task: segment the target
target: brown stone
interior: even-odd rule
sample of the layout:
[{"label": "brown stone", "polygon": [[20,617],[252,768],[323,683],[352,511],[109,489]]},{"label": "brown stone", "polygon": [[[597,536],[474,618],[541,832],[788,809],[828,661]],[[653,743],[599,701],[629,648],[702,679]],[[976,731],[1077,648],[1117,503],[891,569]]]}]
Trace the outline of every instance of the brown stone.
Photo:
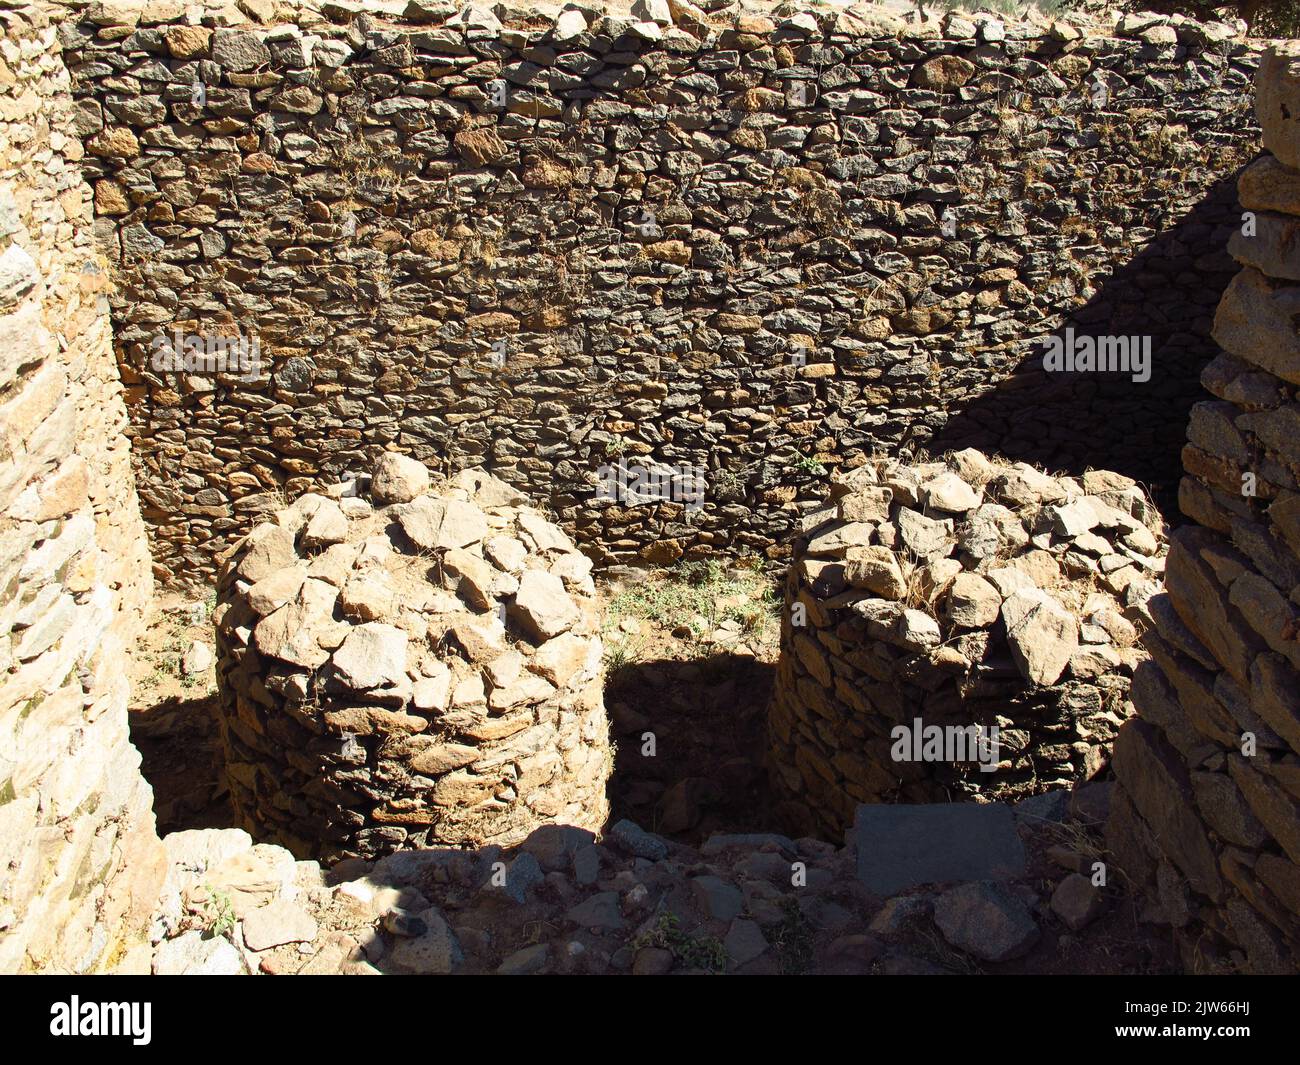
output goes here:
[{"label": "brown stone", "polygon": [[941,55],[921,63],[913,72],[912,82],[919,87],[944,92],[950,92],[966,84],[975,72],[975,65],[968,60],[954,55]]},{"label": "brown stone", "polygon": [[1212,899],[1222,897],[1223,886],[1214,852],[1204,826],[1196,815],[1192,787],[1184,764],[1153,727],[1139,719],[1130,719],[1120,728],[1115,741],[1112,765],[1121,784],[1142,817],[1152,828],[1154,837],[1163,853],[1185,874],[1194,889]]},{"label": "brown stone", "polygon": [[1300,916],[1300,866],[1283,858],[1268,853],[1259,855],[1253,871],[1278,900],[1284,906],[1292,913]]},{"label": "brown stone", "polygon": [[568,188],[575,181],[572,171],[560,164],[543,156],[532,156],[526,162],[520,178],[525,187],[532,188],[556,190]]},{"label": "brown stone", "polygon": [[1266,653],[1258,656],[1252,665],[1250,677],[1250,708],[1296,750],[1300,750],[1300,678],[1282,655]]},{"label": "brown stone", "polygon": [[454,146],[464,160],[476,166],[492,165],[500,161],[507,153],[507,146],[494,129],[487,127],[457,131],[453,139]]},{"label": "brown stone", "polygon": [[1249,760],[1233,753],[1228,759],[1231,776],[1257,817],[1293,862],[1300,862],[1300,802],[1280,788],[1272,779],[1251,766]]},{"label": "brown stone", "polygon": [[646,245],[644,251],[649,258],[659,261],[681,265],[689,264],[691,257],[691,250],[685,243],[679,240],[670,240]]},{"label": "brown stone", "polygon": [[172,26],[165,31],[164,38],[171,56],[178,59],[191,59],[205,56],[208,52],[213,30],[200,26]]},{"label": "brown stone", "polygon": [[1195,540],[1181,528],[1172,534],[1169,553],[1166,560],[1165,583],[1176,611],[1188,627],[1243,686],[1248,686],[1250,665],[1255,655],[1265,649],[1264,642],[1241,617],[1237,609],[1229,603],[1227,591],[1217,580],[1211,567],[1195,553]]},{"label": "brown stone", "polygon": [[453,743],[445,743],[423,749],[409,761],[413,771],[428,775],[440,775],[471,764],[481,755],[476,747]]},{"label": "brown stone", "polygon": [[134,132],[126,127],[114,127],[103,131],[88,142],[87,147],[90,153],[110,158],[134,158],[140,154],[139,142]]},{"label": "brown stone", "polygon": [[107,179],[96,181],[94,195],[95,210],[98,214],[107,216],[127,214],[132,208],[127,196],[126,192],[117,182]]},{"label": "brown stone", "polygon": [[1264,148],[1273,153],[1284,166],[1300,170],[1300,43],[1293,40],[1275,41],[1264,49],[1255,77],[1255,110],[1261,129]]},{"label": "brown stone", "polygon": [[1274,155],[1264,154],[1243,170],[1238,180],[1238,197],[1243,207],[1248,210],[1259,211],[1273,211],[1300,216],[1300,173],[1285,166]]},{"label": "brown stone", "polygon": [[1300,384],[1300,338],[1292,324],[1300,313],[1300,286],[1284,282],[1274,282],[1252,267],[1246,267],[1234,278],[1225,291],[1215,315],[1212,338],[1227,351],[1293,384]]}]

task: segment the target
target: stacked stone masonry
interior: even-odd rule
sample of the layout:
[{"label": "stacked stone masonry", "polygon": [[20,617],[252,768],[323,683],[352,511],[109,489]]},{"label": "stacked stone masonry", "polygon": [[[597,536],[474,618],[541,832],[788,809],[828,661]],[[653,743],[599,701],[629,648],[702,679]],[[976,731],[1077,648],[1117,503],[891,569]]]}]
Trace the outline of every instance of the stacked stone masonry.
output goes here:
[{"label": "stacked stone masonry", "polygon": [[501,481],[471,470],[432,490],[425,466],[394,453],[380,460],[373,477],[346,482],[327,495],[308,493],[251,533],[232,555],[222,576],[216,613],[220,702],[229,783],[237,812],[255,838],[281,843],[300,857],[370,858],[400,849],[439,844],[472,846],[516,844],[541,824],[553,822],[600,832],[609,813],[604,791],[612,762],[603,700],[602,645],[591,563],[565,535]]},{"label": "stacked stone masonry", "polygon": [[[1145,656],[1136,645],[1144,604],[1158,588],[1164,564],[1160,518],[1144,492],[1125,476],[1093,470],[1078,479],[1050,477],[1024,464],[1008,464],[967,449],[942,462],[908,465],[885,459],[861,467],[833,483],[834,507],[809,518],[811,526],[798,540],[789,572],[776,689],[770,715],[772,777],[782,791],[785,816],[797,830],[839,839],[860,803],[1016,799],[1085,781],[1105,767],[1115,732],[1128,713],[1129,677]],[[980,750],[971,731],[955,762],[922,741],[950,730],[975,728],[999,744]],[[916,736],[898,747],[900,725]]]},{"label": "stacked stone masonry", "polygon": [[[103,244],[115,263],[115,337],[132,416],[141,493],[159,577],[169,581],[211,578],[215,556],[248,531],[285,490],[291,498],[359,470],[394,447],[446,474],[480,465],[540,501],[599,559],[666,561],[715,552],[780,554],[804,515],[823,503],[824,473],[867,451],[975,446],[1076,473],[1094,465],[1170,486],[1197,372],[1212,357],[1211,314],[1233,268],[1222,247],[1234,212],[1230,177],[1256,153],[1257,133],[1246,100],[1258,53],[1229,25],[1133,15],[1115,24],[1016,22],[955,14],[921,23],[872,7],[784,16],[708,14],[683,1],[606,17],[571,9],[556,23],[524,11],[501,22],[488,8],[412,2],[403,21],[347,3],[254,5],[268,25],[229,7],[100,0],[60,26]],[[1039,341],[1067,325],[1084,334],[1151,337],[1152,378],[1136,387],[1123,375],[1044,374]],[[651,469],[704,471],[705,506],[629,506],[597,496],[599,469],[619,459]],[[225,375],[158,368],[159,342],[176,334],[257,338],[260,357]]]},{"label": "stacked stone masonry", "polygon": [[1113,760],[1120,784],[1109,830],[1112,847],[1132,880],[1149,894],[1149,918],[1185,931],[1190,964],[1294,973],[1300,952],[1300,575],[1300,344],[1296,331],[1300,270],[1295,234],[1300,228],[1300,49],[1292,42],[1267,53],[1260,67],[1256,103],[1267,152],[1240,176],[1239,194],[1244,213],[1228,247],[1241,266],[1218,308],[1213,334],[1224,350],[1204,371],[1201,381],[1212,397],[1193,408],[1183,455],[1182,510],[1194,522],[1171,535],[1165,593],[1152,600],[1154,626],[1144,640],[1153,657],[1134,677],[1133,697],[1140,716],[1120,730]]},{"label": "stacked stone masonry", "polygon": [[125,408],[110,336],[107,269],[92,234],[91,191],[81,177],[82,145],[73,129],[70,79],[60,57],[55,23],[39,11],[0,6],[0,433],[0,972],[148,970],[148,926],[166,867],[155,832],[151,790],[139,774],[140,757],[128,739],[125,653],[151,589],[146,537],[136,498],[127,444]]},{"label": "stacked stone masonry", "polygon": [[[1300,705],[1296,701],[1297,520],[1295,262],[1290,235],[1300,216],[1299,56],[1272,56],[1258,84],[1267,155],[1241,177],[1246,230],[1226,179],[1253,153],[1258,129],[1241,102],[1259,59],[1230,26],[1137,15],[1112,26],[1008,24],[982,15],[909,25],[880,10],[735,18],[639,0],[630,18],[568,10],[558,23],[413,0],[402,23],[345,2],[206,8],[170,0],[110,0],[35,8],[0,0],[0,841],[0,971],[142,971],[165,863],[126,724],[125,656],[151,588],[137,480],[161,578],[202,581],[229,558],[222,608],[223,710],[232,787],[250,827],[307,853],[372,855],[445,837],[458,844],[517,842],[540,822],[601,826],[608,760],[590,573],[570,541],[500,482],[471,471],[405,503],[325,490],[345,473],[358,493],[379,456],[406,451],[448,473],[481,464],[550,506],[562,526],[603,559],[765,550],[819,524],[826,469],[839,470],[837,508],[888,476],[864,451],[980,445],[1061,468],[1097,463],[1157,482],[1210,344],[1210,314],[1234,271],[1223,245],[1244,265],[1220,306],[1204,384],[1216,399],[1193,410],[1180,499],[1197,525],[1173,536],[1165,595],[1115,593],[1147,628],[1148,663],[1090,614],[1077,627],[1108,632],[1086,685],[1074,654],[1053,683],[1026,652],[1013,683],[1041,694],[1096,686],[1109,712],[1070,715],[1088,730],[1067,757],[1046,756],[1057,735],[1022,728],[1060,779],[1093,771],[1128,675],[1140,717],[1119,729],[1111,848],[1159,920],[1188,932],[1189,962],[1294,970],[1300,917]],[[922,705],[951,655],[928,639],[953,632],[948,598],[855,613],[798,584],[807,553],[790,579],[813,619],[842,614],[877,670],[906,651],[927,664],[901,678]],[[1148,383],[1039,374],[1036,340],[1069,324],[1088,334],[1152,335],[1156,372]],[[650,466],[705,468],[705,509],[626,507],[594,498],[599,467],[618,456]],[[157,343],[175,333],[257,339],[257,362],[236,374],[156,369]],[[383,585],[422,553],[370,511],[414,505],[434,581],[407,586],[386,620]],[[792,749],[797,706],[787,703],[786,786],[799,797],[837,734],[820,715]],[[893,573],[875,540],[844,545],[844,571],[875,583]],[[1085,473],[1063,483],[1124,513],[1127,481]],[[841,670],[838,626],[784,660]],[[498,535],[452,547],[453,513]],[[238,568],[259,553],[273,582],[245,581]],[[920,774],[910,795],[971,783]],[[957,637],[996,640],[999,621]],[[1062,618],[1033,595],[1040,621]]]}]

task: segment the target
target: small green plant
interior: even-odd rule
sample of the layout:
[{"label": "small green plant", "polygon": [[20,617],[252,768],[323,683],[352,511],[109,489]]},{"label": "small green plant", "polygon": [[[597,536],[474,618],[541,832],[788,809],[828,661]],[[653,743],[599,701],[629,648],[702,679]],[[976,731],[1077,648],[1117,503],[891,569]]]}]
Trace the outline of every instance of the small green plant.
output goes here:
[{"label": "small green plant", "polygon": [[794,464],[794,468],[801,472],[819,476],[823,475],[827,472],[825,466],[816,458],[812,456],[801,456]]},{"label": "small green plant", "polygon": [[608,625],[612,631],[625,618],[636,618],[670,630],[687,629],[697,638],[709,635],[724,621],[734,619],[746,633],[762,635],[776,618],[778,605],[774,583],[760,566],[737,566],[730,573],[718,559],[684,561],[672,569],[655,574],[615,596],[607,607]]},{"label": "small green plant", "polygon": [[796,897],[786,896],[778,904],[782,914],[782,922],[768,935],[779,960],[781,972],[785,975],[798,975],[806,972],[813,958],[814,949],[812,928],[800,909]]},{"label": "small green plant", "polygon": [[606,641],[603,660],[606,677],[614,677],[623,669],[640,661],[641,640],[616,642],[612,641]]},{"label": "small green plant", "polygon": [[727,961],[725,948],[720,940],[713,936],[692,936],[681,930],[677,916],[670,913],[662,913],[652,929],[634,938],[630,946],[635,950],[651,947],[669,951],[675,959],[690,968],[701,969],[711,974],[725,973]]},{"label": "small green plant", "polygon": [[203,917],[205,921],[204,938],[210,939],[228,935],[236,923],[236,918],[232,902],[226,893],[204,884],[204,889],[207,893],[208,899],[203,908]]},{"label": "small green plant", "polygon": [[719,493],[728,494],[740,491],[743,487],[744,482],[738,475],[729,470],[721,470],[714,477],[714,487]]}]

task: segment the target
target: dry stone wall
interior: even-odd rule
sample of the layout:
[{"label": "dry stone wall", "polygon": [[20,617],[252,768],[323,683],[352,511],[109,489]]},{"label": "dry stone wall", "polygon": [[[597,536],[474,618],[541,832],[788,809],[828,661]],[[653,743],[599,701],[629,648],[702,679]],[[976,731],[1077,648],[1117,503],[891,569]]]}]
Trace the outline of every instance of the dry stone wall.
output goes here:
[{"label": "dry stone wall", "polygon": [[1158,588],[1164,561],[1160,518],[1144,492],[1127,477],[1093,470],[1080,478],[1050,477],[1024,464],[1008,464],[967,449],[942,462],[906,466],[888,459],[867,464],[834,483],[835,507],[815,515],[795,546],[795,564],[789,568],[777,684],[769,715],[771,769],[787,820],[799,830],[839,839],[860,803],[1019,799],[1087,781],[1105,767],[1116,730],[1129,713],[1129,677],[1145,656],[1136,645],[1142,605]]},{"label": "dry stone wall", "polygon": [[1259,72],[1256,101],[1267,153],[1242,173],[1238,189],[1244,213],[1228,247],[1241,267],[1218,308],[1213,335],[1224,349],[1201,376],[1210,398],[1192,408],[1179,496],[1184,513],[1194,521],[1172,535],[1164,594],[1151,600],[1152,627],[1145,640],[1153,658],[1134,677],[1133,696],[1140,716],[1120,730],[1113,761],[1120,782],[1109,831],[1112,847],[1131,878],[1149,893],[1149,917],[1183,931],[1190,965],[1293,973],[1300,944],[1300,566],[1300,402],[1300,349],[1295,328],[1300,261],[1294,240],[1300,217],[1300,49],[1293,41],[1267,54]]},{"label": "dry stone wall", "polygon": [[83,148],[71,125],[70,80],[60,58],[55,23],[38,10],[0,5],[0,379],[0,972],[148,970],[148,926],[166,868],[154,830],[151,790],[138,773],[140,758],[128,739],[125,654],[151,589],[146,537],[135,495],[126,434],[126,414],[110,336],[107,266],[93,240],[91,193],[79,174]]},{"label": "dry stone wall", "polygon": [[[662,561],[709,551],[776,552],[825,494],[825,472],[882,448],[979,446],[1060,468],[1096,465],[1170,485],[1197,372],[1214,353],[1208,334],[1214,304],[1233,270],[1222,246],[1233,209],[1230,177],[1255,152],[1256,132],[1246,99],[1257,53],[1228,26],[1134,15],[1112,28],[1019,24],[956,15],[915,25],[873,8],[780,17],[708,15],[687,4],[649,5],[632,16],[499,19],[485,8],[414,2],[401,23],[343,2],[282,9],[262,26],[235,9],[101,0],[61,26],[103,244],[114,260],[116,342],[132,413],[139,478],[158,574],[169,580],[211,577],[214,554],[246,533],[282,489],[292,497],[399,449],[446,473],[481,465],[552,509],[567,530],[599,558]],[[1040,340],[1066,325],[1082,334],[1151,338],[1151,376],[1043,373]],[[223,338],[248,343],[230,373],[194,372],[195,362],[157,360],[161,345],[191,336],[215,360]],[[647,496],[599,492],[601,468],[621,462],[672,482]],[[703,476],[703,506],[685,503],[672,478]]]},{"label": "dry stone wall", "polygon": [[515,845],[543,822],[601,831],[609,813],[605,787],[612,761],[603,698],[602,646],[591,561],[505,482],[472,470],[431,490],[428,469],[405,456],[387,455],[370,477],[339,486],[332,496],[309,493],[253,531],[228,561],[215,614],[220,655],[218,674],[226,766],[234,804],[245,826],[259,839],[279,842],[301,857],[372,858],[398,849],[437,845]]}]

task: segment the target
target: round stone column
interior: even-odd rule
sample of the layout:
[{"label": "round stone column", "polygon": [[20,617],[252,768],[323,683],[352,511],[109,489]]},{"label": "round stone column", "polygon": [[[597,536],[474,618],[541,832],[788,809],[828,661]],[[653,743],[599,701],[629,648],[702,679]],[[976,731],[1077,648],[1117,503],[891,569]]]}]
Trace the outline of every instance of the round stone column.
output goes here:
[{"label": "round stone column", "polygon": [[1112,737],[1132,709],[1127,697],[1133,669],[1145,656],[1136,642],[1163,569],[1164,544],[1158,515],[1131,479],[1098,470],[1077,478],[1051,478],[1025,464],[1008,465],[967,450],[941,462],[906,465],[888,459],[870,462],[835,480],[831,506],[813,517],[795,544],[787,579],[780,662],[769,718],[770,770],[786,820],[800,831],[839,839],[860,803],[1019,799],[1092,777],[1107,764]]},{"label": "round stone column", "polygon": [[372,474],[302,498],[256,529],[224,560],[216,611],[220,713],[230,791],[242,824],[259,839],[279,842],[301,856],[369,858],[399,849],[437,845],[511,845],[545,822],[601,830],[609,813],[604,790],[612,763],[602,691],[600,621],[590,562],[563,533],[506,484],[477,470],[433,487],[422,463],[389,453]]}]

